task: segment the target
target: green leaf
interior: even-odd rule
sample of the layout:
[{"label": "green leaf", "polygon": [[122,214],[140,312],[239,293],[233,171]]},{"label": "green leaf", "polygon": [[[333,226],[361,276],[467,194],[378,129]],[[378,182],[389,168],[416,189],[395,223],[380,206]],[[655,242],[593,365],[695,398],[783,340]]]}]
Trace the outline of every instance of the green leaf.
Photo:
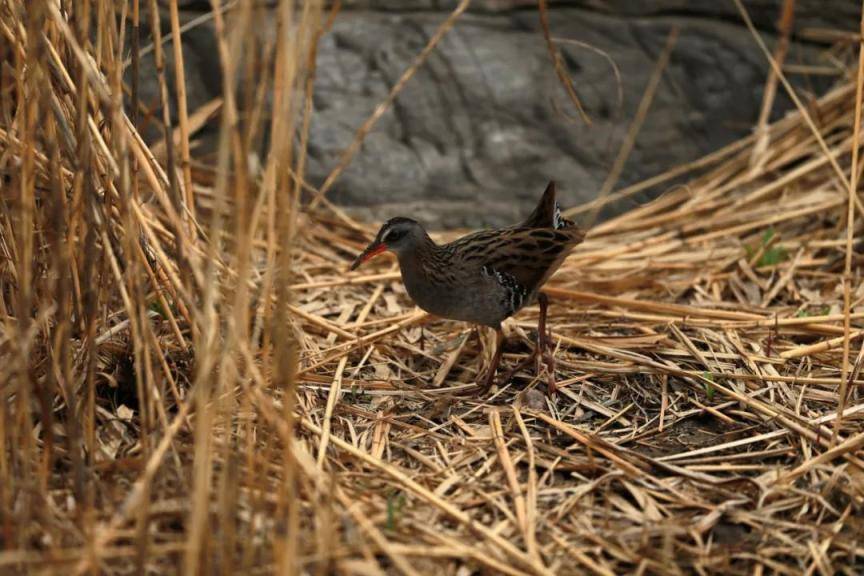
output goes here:
[{"label": "green leaf", "polygon": [[781,247],[774,246],[766,249],[757,264],[758,267],[765,266],[771,266],[776,265],[788,259],[788,253]]},{"label": "green leaf", "polygon": [[703,383],[704,385],[706,394],[709,401],[713,401],[715,392],[715,387],[710,383],[714,382],[713,375],[708,371],[702,373],[703,378],[708,381]]},{"label": "green leaf", "polygon": [[150,303],[149,310],[163,317],[167,317],[166,312],[163,307],[160,300],[158,298]]},{"label": "green leaf", "polygon": [[831,309],[830,306],[824,305],[819,307],[814,310],[812,310],[805,308],[800,310],[796,312],[795,317],[800,318],[805,318],[813,316],[827,315],[830,314]]},{"label": "green leaf", "polygon": [[388,494],[387,501],[386,530],[391,531],[389,532],[395,531],[397,523],[402,511],[405,501],[405,496],[400,492]]},{"label": "green leaf", "polygon": [[762,254],[756,263],[756,267],[769,266],[776,265],[788,259],[788,254],[784,248],[776,246],[768,246],[774,238],[776,234],[773,228],[768,228],[762,233],[758,246],[745,245],[745,250],[748,260],[752,260],[755,254],[762,250]]}]

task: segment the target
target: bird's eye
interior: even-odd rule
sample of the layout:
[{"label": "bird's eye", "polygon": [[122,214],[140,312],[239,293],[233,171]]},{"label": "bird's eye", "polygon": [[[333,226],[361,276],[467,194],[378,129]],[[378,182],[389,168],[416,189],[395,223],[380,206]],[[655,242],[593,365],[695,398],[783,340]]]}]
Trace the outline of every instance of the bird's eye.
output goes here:
[{"label": "bird's eye", "polygon": [[401,238],[405,236],[405,230],[391,229],[385,236],[385,240],[388,242],[392,242],[400,240]]}]

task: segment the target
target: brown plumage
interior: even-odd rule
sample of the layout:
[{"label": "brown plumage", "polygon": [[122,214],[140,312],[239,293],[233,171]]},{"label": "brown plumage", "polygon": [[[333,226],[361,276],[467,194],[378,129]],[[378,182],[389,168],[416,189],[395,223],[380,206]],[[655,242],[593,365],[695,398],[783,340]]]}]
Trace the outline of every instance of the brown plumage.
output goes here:
[{"label": "brown plumage", "polygon": [[[562,218],[555,196],[555,182],[550,182],[537,207],[525,221],[513,227],[480,231],[443,245],[436,244],[417,221],[406,218],[393,218],[382,226],[375,238],[352,265],[352,269],[386,250],[396,253],[407,292],[421,308],[437,316],[488,326],[496,330],[499,336],[497,349],[484,384],[491,385],[501,352],[501,322],[538,298],[541,306],[540,331],[538,335],[538,348],[545,349],[545,323],[546,300],[539,290],[558,268],[572,249],[582,241],[584,234],[573,222]],[[550,379],[550,389],[555,386]]]}]

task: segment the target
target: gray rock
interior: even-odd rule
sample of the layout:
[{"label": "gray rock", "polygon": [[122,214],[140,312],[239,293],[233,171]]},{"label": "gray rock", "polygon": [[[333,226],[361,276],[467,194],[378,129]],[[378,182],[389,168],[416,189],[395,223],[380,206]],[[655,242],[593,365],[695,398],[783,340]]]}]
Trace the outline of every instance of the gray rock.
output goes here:
[{"label": "gray rock", "polygon": [[[397,214],[411,214],[435,228],[508,224],[529,210],[549,179],[557,179],[564,204],[570,205],[594,199],[607,175],[671,28],[680,28],[679,41],[619,183],[619,188],[697,158],[748,133],[758,116],[768,65],[731,3],[707,1],[578,1],[553,4],[549,20],[592,126],[579,121],[554,72],[541,31],[535,3],[518,0],[481,0],[450,32],[367,137],[361,149],[328,195],[363,218],[379,220]],[[394,0],[383,3],[358,0],[348,3],[320,45],[309,148],[308,179],[316,185],[323,181],[362,124],[421,50],[455,2],[448,0]],[[191,110],[218,94],[221,84],[212,30],[203,25],[184,36]],[[844,0],[827,2],[796,1],[796,29],[841,25],[850,31],[857,25],[857,3]],[[746,4],[769,42],[781,1],[758,0]],[[797,63],[817,63],[824,47],[797,40],[788,58]],[[620,68],[624,104],[618,107],[616,78],[606,59],[591,50],[567,43],[570,38],[607,52]],[[826,77],[793,78],[800,90],[824,91],[831,83]],[[775,104],[775,118],[792,107],[781,88]],[[216,130],[203,133],[202,152],[213,148]],[[619,211],[643,199],[635,198],[614,208]],[[147,93],[158,88],[150,80]]]},{"label": "gray rock", "polygon": [[[473,226],[509,223],[530,208],[550,177],[559,181],[564,202],[572,204],[594,198],[605,179],[670,29],[677,25],[682,32],[669,67],[619,183],[632,183],[698,157],[746,134],[757,118],[767,66],[744,28],[724,22],[679,17],[625,18],[572,9],[557,9],[551,16],[555,36],[576,39],[608,51],[620,67],[624,96],[623,108],[616,109],[616,79],[606,60],[591,51],[573,46],[561,46],[592,126],[569,118],[576,115],[554,74],[534,10],[464,17],[403,92],[331,192],[333,199],[348,206],[371,207],[360,214],[379,219],[417,209],[436,225]],[[340,20],[322,48],[317,98],[325,110],[313,121],[310,177],[322,180],[353,137],[353,130],[374,108],[442,20],[439,14],[364,13]],[[346,69],[356,76],[361,61],[364,92],[343,74]],[[790,107],[783,94],[777,100],[778,113]],[[816,58],[816,50],[804,48],[807,57]]]}]

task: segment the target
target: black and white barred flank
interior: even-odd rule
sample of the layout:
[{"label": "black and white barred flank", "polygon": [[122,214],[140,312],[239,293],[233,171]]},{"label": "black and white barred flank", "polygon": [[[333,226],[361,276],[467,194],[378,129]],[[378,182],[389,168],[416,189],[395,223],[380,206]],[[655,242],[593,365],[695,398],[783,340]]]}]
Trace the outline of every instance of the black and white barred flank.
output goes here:
[{"label": "black and white barred flank", "polygon": [[504,287],[507,295],[507,300],[504,302],[507,308],[508,316],[513,314],[519,310],[523,304],[528,294],[526,289],[511,274],[503,273],[487,265],[483,265],[482,270],[485,275],[494,277],[500,285]]}]

